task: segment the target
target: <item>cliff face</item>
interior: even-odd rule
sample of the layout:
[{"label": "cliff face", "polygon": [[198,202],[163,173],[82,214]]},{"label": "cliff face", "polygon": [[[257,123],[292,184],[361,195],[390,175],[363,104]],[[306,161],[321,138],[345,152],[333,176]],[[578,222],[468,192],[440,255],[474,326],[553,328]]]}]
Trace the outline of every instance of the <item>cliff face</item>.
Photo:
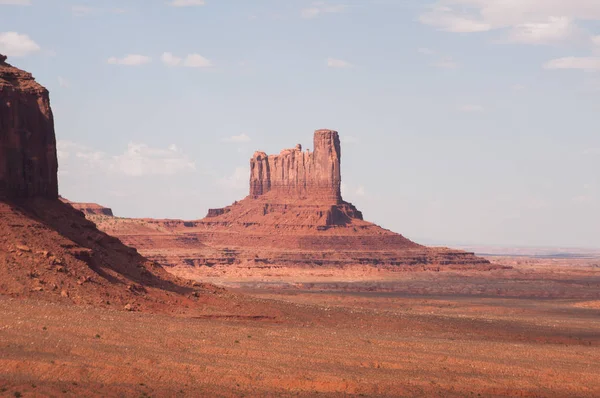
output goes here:
[{"label": "cliff face", "polygon": [[0,55],[0,198],[19,198],[42,197],[54,199],[58,197],[57,169],[58,171],[53,117],[50,105],[48,91],[36,82],[31,74],[13,67],[5,62],[7,57]]},{"label": "cliff face", "polygon": [[338,204],[342,202],[340,189],[341,181],[340,163],[341,159],[341,150],[339,136],[336,131],[326,130],[317,130],[314,135],[314,152],[303,152],[300,144],[296,148],[284,150],[278,155],[268,155],[263,152],[256,152],[251,160],[250,196],[255,199],[270,192],[270,196],[288,200],[305,199],[320,203]]}]

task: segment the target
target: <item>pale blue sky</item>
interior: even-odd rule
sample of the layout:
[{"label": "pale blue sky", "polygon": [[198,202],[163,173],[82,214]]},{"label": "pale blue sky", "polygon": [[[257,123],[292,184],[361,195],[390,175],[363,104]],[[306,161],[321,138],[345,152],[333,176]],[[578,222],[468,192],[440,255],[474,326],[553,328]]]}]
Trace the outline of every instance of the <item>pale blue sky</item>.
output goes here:
[{"label": "pale blue sky", "polygon": [[211,0],[0,0],[0,52],[9,54],[9,62],[33,73],[50,91],[59,142],[61,194],[72,200],[97,202],[112,207],[120,216],[202,218],[209,207],[222,207],[247,195],[249,157],[258,149],[273,153],[299,143],[310,149],[313,129],[338,129],[343,139],[343,190],[345,199],[357,205],[369,220],[412,238],[451,243],[600,247],[600,12],[598,0],[455,0],[407,1]]}]

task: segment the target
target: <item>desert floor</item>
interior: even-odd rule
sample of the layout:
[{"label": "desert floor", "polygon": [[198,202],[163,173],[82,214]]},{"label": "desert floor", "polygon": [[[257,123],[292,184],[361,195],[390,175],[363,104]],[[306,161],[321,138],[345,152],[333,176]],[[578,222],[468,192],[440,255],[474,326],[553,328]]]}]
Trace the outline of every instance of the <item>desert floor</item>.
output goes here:
[{"label": "desert floor", "polygon": [[283,270],[269,270],[260,275],[199,276],[180,269],[177,273],[229,286],[239,311],[213,312],[191,318],[93,308],[0,296],[0,396],[131,396],[142,397],[183,396],[455,396],[600,397],[600,260],[537,260],[518,258],[491,258],[514,269],[485,272],[412,272],[390,273],[354,271],[306,270],[293,273]]}]

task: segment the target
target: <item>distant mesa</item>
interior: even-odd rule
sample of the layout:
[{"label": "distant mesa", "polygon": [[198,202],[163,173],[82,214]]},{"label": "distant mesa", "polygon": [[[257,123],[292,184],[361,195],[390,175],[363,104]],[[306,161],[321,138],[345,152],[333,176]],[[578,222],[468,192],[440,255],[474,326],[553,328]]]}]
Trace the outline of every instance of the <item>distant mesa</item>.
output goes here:
[{"label": "distant mesa", "polygon": [[70,201],[62,197],[59,197],[62,202],[69,204],[74,208],[84,213],[84,215],[104,216],[113,217],[114,215],[112,209],[105,207],[95,203],[79,203]]},{"label": "distant mesa", "polygon": [[192,268],[200,273],[218,268],[222,272],[283,267],[324,268],[371,267],[390,270],[491,269],[495,267],[486,260],[467,252],[442,248],[428,248],[364,220],[361,212],[352,204],[344,201],[341,195],[341,146],[338,132],[331,130],[318,130],[314,132],[313,152],[303,151],[301,145],[281,151],[277,156],[257,151],[250,160],[249,196],[227,207],[209,210],[205,219],[193,221],[138,219],[107,219],[88,212],[88,217],[106,232],[118,237],[127,244],[137,248],[144,255],[166,266]]}]

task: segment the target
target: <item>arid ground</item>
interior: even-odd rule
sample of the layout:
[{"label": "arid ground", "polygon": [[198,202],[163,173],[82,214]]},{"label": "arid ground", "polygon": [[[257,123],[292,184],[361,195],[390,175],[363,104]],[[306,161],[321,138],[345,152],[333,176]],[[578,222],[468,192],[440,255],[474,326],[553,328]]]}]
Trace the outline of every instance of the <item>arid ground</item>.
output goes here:
[{"label": "arid ground", "polygon": [[276,270],[269,275],[202,279],[230,286],[232,303],[219,314],[212,305],[205,315],[189,316],[161,315],[52,303],[30,299],[0,298],[0,396],[429,396],[598,397],[600,392],[600,259],[546,260],[495,257],[490,260],[515,268],[491,271],[371,273],[358,284],[350,271],[342,279],[337,271],[306,271],[295,276]]}]

